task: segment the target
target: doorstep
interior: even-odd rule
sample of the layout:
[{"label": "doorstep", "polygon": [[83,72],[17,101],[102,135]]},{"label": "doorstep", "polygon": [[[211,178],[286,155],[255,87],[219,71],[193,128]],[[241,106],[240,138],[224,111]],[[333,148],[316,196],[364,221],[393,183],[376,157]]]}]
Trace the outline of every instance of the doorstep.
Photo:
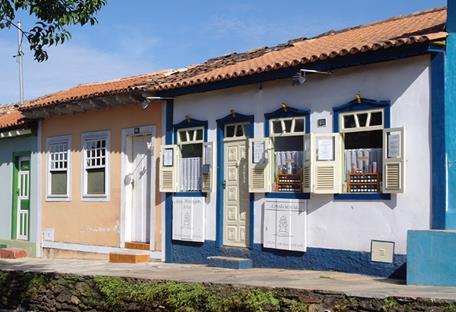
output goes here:
[{"label": "doorstep", "polygon": [[143,250],[125,249],[126,250],[115,252],[113,252],[109,253],[109,262],[114,263],[142,263],[149,262],[150,260],[150,252],[148,251]]}]

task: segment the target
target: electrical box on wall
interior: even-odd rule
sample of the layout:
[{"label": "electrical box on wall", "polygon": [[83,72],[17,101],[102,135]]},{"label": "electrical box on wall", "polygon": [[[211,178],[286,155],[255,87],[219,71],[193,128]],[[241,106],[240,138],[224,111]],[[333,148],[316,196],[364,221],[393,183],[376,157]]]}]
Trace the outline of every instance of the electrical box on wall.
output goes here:
[{"label": "electrical box on wall", "polygon": [[55,239],[54,240],[55,233],[55,229],[53,228],[46,228],[43,233],[44,239],[44,241],[54,241]]},{"label": "electrical box on wall", "polygon": [[394,251],[394,242],[372,240],[371,243],[371,261],[376,262],[389,263],[393,263]]}]

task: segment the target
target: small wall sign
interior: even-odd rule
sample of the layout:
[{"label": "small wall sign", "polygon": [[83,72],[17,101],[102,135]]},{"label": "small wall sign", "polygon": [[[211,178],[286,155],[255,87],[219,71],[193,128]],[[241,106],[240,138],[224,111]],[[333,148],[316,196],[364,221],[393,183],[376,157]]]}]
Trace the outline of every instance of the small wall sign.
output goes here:
[{"label": "small wall sign", "polygon": [[317,126],[320,127],[326,127],[326,118],[321,118],[323,119],[318,119],[317,122]]}]

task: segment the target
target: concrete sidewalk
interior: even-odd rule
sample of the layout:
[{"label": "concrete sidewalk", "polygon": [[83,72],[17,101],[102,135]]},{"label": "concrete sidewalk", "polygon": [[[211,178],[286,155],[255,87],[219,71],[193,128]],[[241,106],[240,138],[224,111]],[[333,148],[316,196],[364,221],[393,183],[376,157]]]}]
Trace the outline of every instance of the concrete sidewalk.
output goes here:
[{"label": "concrete sidewalk", "polygon": [[237,270],[207,267],[202,265],[167,264],[153,262],[141,264],[116,264],[95,260],[80,260],[40,259],[31,258],[16,260],[0,260],[0,270],[15,270],[24,271],[69,273],[83,275],[103,275],[140,278],[154,280],[169,280],[191,282],[199,282],[266,287],[276,287],[326,291],[342,293],[352,296],[375,298],[383,298],[393,296],[402,297],[456,300],[456,287],[407,286],[400,281],[390,280],[368,276],[335,272],[275,269],[256,268],[252,269]]}]

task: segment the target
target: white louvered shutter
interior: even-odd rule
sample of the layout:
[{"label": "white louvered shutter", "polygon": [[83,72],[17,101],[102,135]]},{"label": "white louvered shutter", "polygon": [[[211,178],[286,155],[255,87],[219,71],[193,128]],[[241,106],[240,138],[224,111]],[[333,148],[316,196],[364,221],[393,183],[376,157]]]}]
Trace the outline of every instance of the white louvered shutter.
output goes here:
[{"label": "white louvered shutter", "polygon": [[302,178],[303,183],[302,188],[304,193],[310,193],[312,189],[312,160],[311,162],[312,156],[312,137],[309,133],[304,136],[304,147],[303,168],[303,180]]},{"label": "white louvered shutter", "polygon": [[213,178],[213,143],[211,142],[207,142],[209,143],[204,143],[203,148],[203,168],[201,177],[202,181],[202,191],[205,192],[211,192],[212,190]]},{"label": "white louvered shutter", "polygon": [[176,192],[177,185],[176,176],[176,168],[178,168],[177,160],[178,156],[177,154],[178,150],[175,145],[164,145],[161,147],[160,170],[160,176],[159,186],[160,192]]},{"label": "white louvered shutter", "polygon": [[[248,157],[249,177],[249,192],[254,193],[261,193],[270,192],[271,186],[270,178],[271,172],[271,163],[270,138],[264,138],[262,139],[249,139]],[[258,149],[255,153],[255,146]],[[262,151],[261,156],[258,151]]]},{"label": "white louvered shutter", "polygon": [[314,134],[312,140],[312,156],[311,160],[312,164],[313,192],[317,194],[336,194],[341,192],[342,188],[342,173],[341,175],[342,168],[341,163],[342,159],[341,154],[341,137],[339,133],[328,133],[326,134]]},{"label": "white louvered shutter", "polygon": [[405,175],[405,144],[404,127],[396,128],[384,129],[383,136],[384,155],[383,166],[383,193],[403,193],[405,189],[405,183],[404,179]]}]

